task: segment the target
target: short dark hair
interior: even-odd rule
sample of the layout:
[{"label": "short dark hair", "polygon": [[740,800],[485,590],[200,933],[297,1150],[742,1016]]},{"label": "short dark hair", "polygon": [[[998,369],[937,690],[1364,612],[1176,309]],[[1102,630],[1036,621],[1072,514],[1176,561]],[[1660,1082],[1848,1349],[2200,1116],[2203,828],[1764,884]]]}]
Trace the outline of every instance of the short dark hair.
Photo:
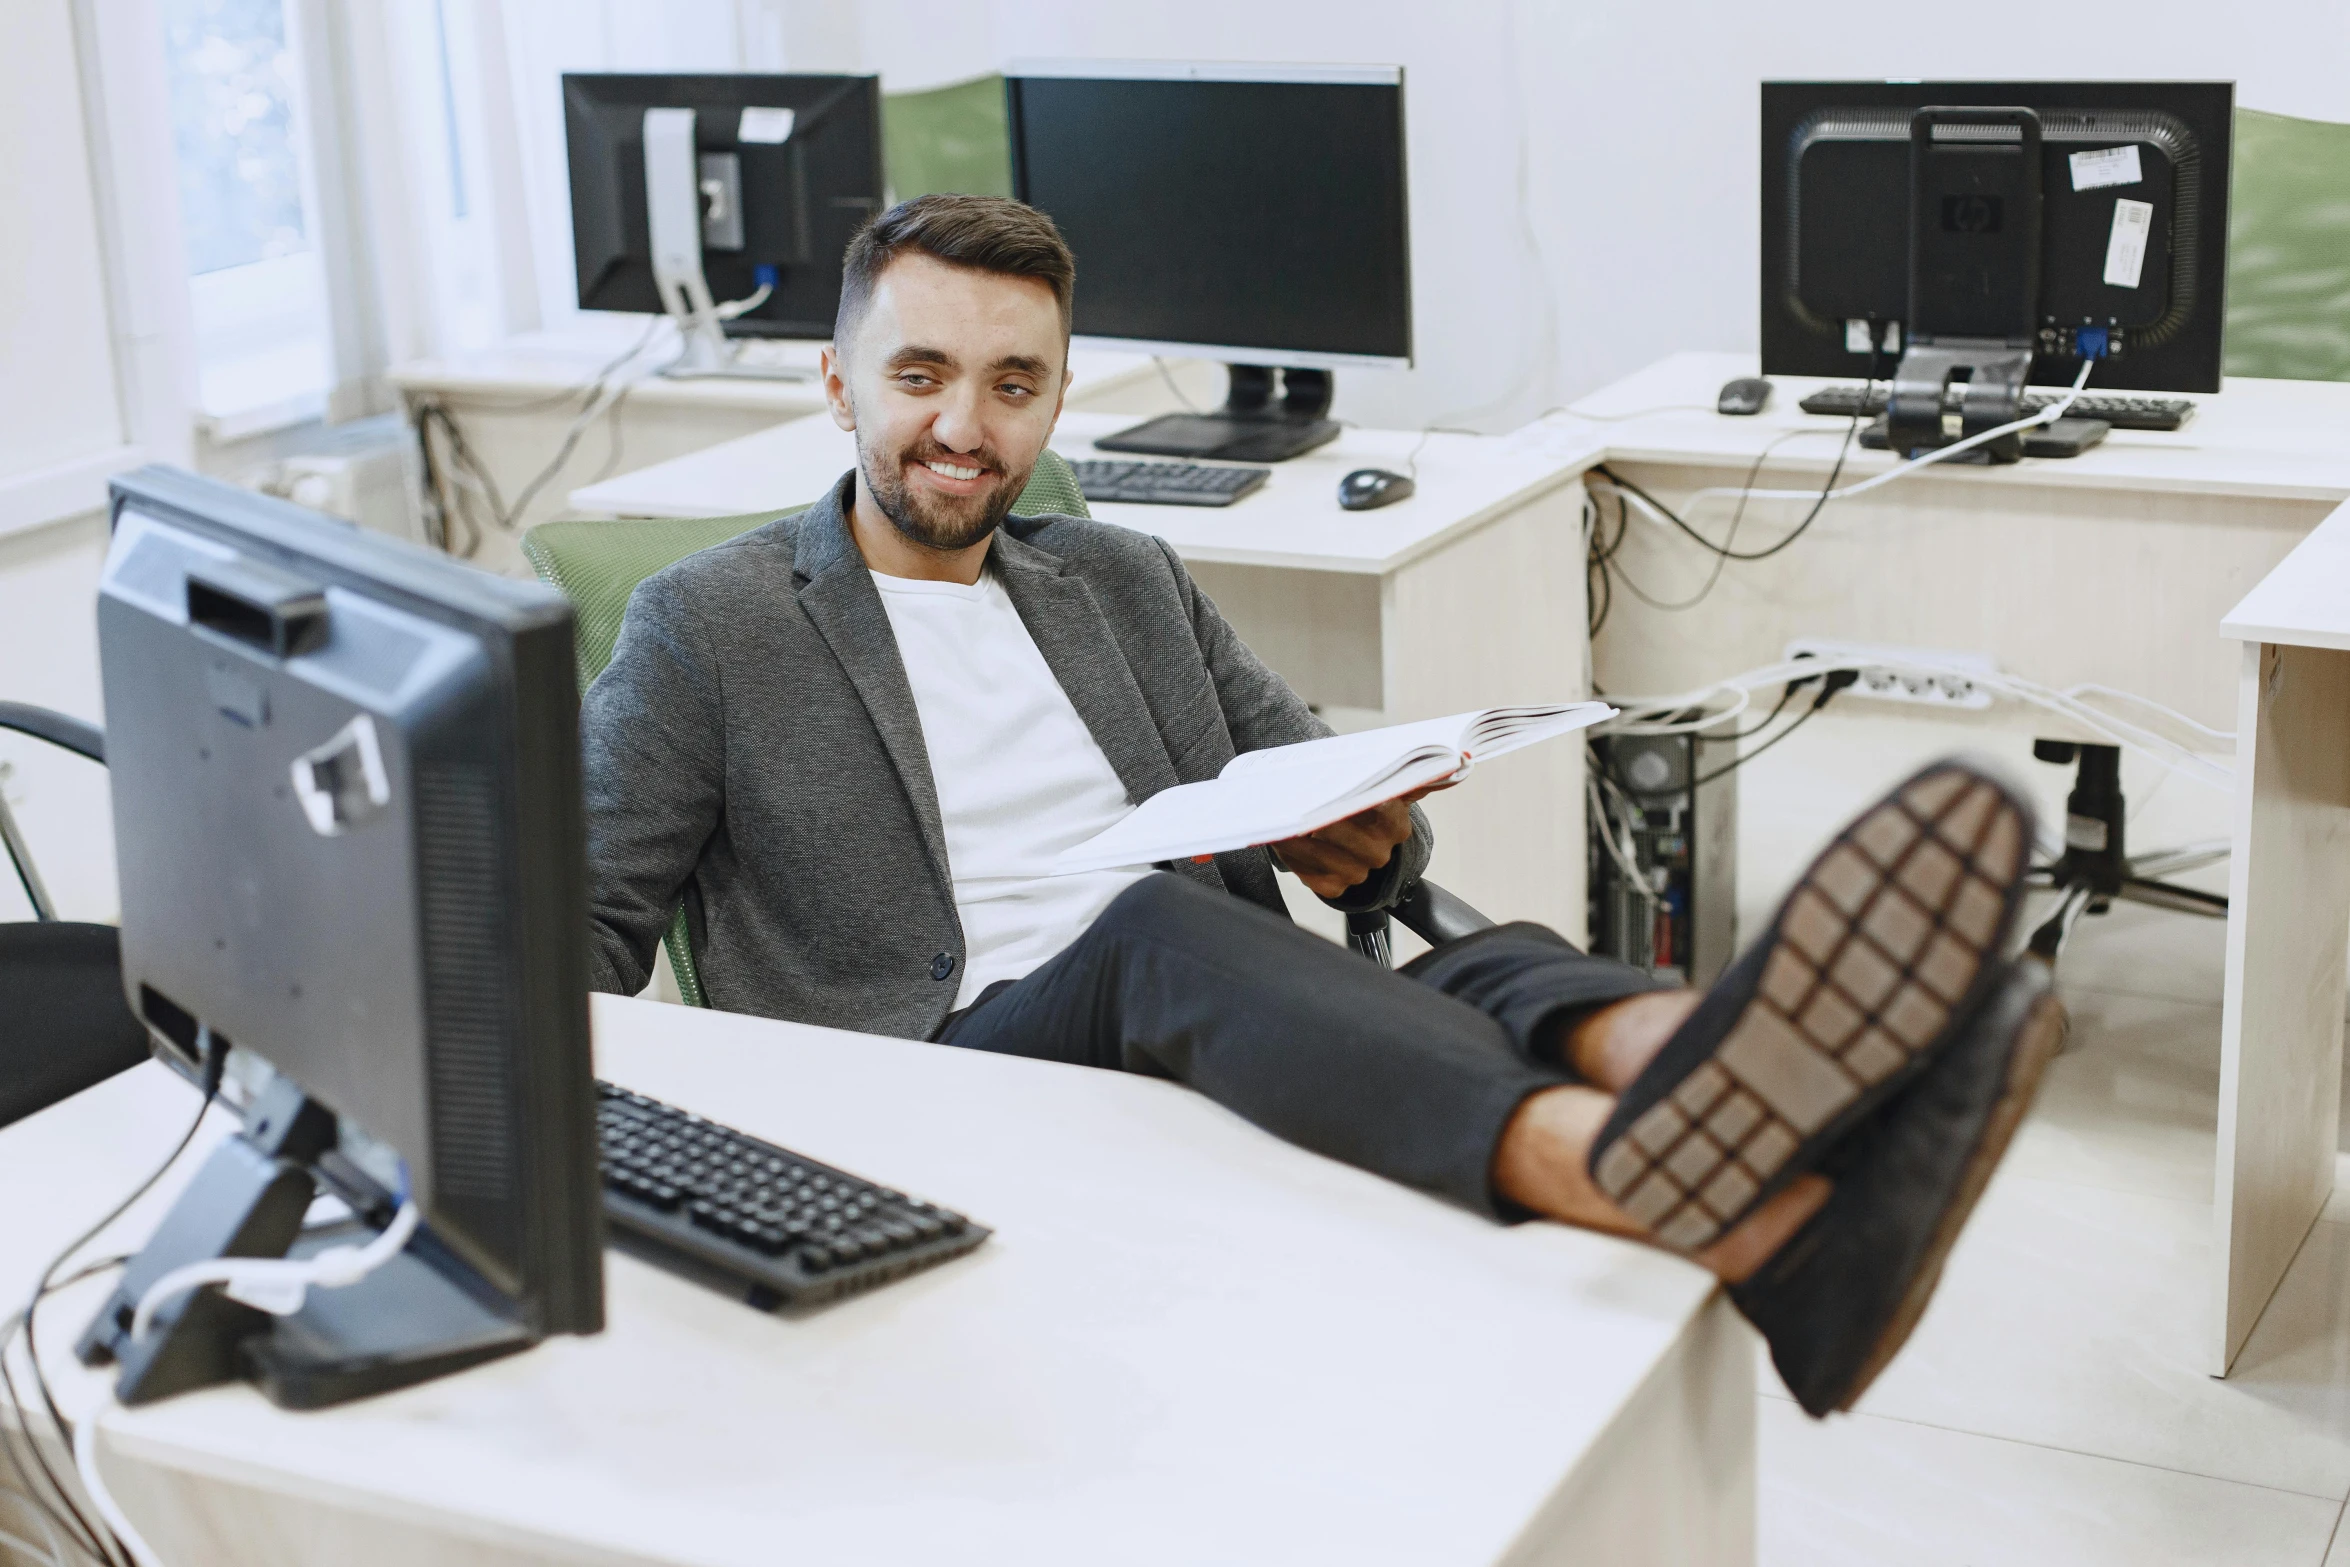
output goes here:
[{"label": "short dark hair", "polygon": [[899,256],[913,250],[956,265],[999,274],[1038,279],[1050,285],[1058,304],[1065,340],[1073,327],[1074,256],[1049,215],[1011,198],[960,194],[931,194],[904,201],[875,217],[858,231],[846,249],[835,329],[835,344],[847,341],[866,309],[882,272]]}]

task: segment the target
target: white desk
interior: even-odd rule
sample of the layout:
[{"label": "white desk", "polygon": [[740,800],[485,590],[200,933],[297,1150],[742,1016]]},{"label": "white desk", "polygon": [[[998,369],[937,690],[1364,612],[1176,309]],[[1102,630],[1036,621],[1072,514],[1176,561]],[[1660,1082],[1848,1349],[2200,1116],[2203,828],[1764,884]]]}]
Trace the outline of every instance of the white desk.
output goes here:
[{"label": "white desk", "polygon": [[[1227,509],[1102,504],[1097,517],[1165,538],[1248,644],[1340,730],[1442,715],[1505,702],[1577,699],[1587,691],[1578,464],[1528,444],[1471,436],[1352,430],[1319,450],[1275,466],[1265,487]],[[1496,919],[1536,919],[1580,940],[1586,925],[1582,747],[1566,742],[1501,760],[1427,803],[1438,838],[1435,879]],[[572,493],[577,512],[643,516],[712,516],[805,503],[854,465],[854,439],[824,418],[789,424]],[[1358,467],[1410,467],[1417,446],[1418,489],[1409,499],[1372,512],[1345,513],[1335,503],[1339,478]],[[1133,421],[1089,409],[1064,413],[1053,446],[1070,459],[1100,456],[1089,443]],[[1301,916],[1324,920],[1328,912],[1299,905]]]},{"label": "white desk", "polygon": [[2215,1201],[2214,1359],[2221,1371],[2233,1360],[2335,1186],[2347,952],[2350,948],[2350,504],[2337,509],[2226,617],[2222,634],[2240,640],[2236,768]]},{"label": "white desk", "polygon": [[[1778,660],[1797,635],[1993,654],[2005,670],[2057,687],[2092,681],[2153,697],[2223,731],[2236,715],[2235,656],[2212,629],[2350,490],[2350,384],[2235,380],[2179,432],[2118,431],[2080,459],[1934,468],[1826,509],[1804,540],[1769,561],[1730,564],[1700,612],[1662,613],[1619,591],[1594,654],[1604,690],[1660,695]],[[1796,429],[1817,431],[1779,446],[1758,484],[1796,490],[1823,484],[1847,420],[1802,414],[1797,402],[1822,381],[1783,377],[1763,414],[1733,419],[1710,411],[1720,385],[1757,369],[1752,355],[1678,354],[1577,404],[1593,415],[1672,410],[1603,423],[1565,417],[1521,434],[1565,456],[1589,451],[1675,508],[1698,487],[1740,484],[1765,444]],[[1632,579],[1659,599],[1683,599],[1703,582],[1712,560],[1699,546],[1634,514],[1619,560]],[[1750,550],[1776,541],[1808,508],[1797,502],[1752,503],[1736,544]],[[1894,459],[1853,445],[1845,480],[1881,473]],[[2003,708],[1991,720],[2056,735],[2046,719]],[[1730,508],[1713,504],[1693,519],[1719,540]]]},{"label": "white desk", "polygon": [[[609,1326],[444,1380],[324,1412],[290,1415],[237,1386],[107,1415],[102,1440],[109,1483],[171,1567],[517,1567],[523,1563],[1116,1563],[1729,1564],[1753,1557],[1753,1342],[1702,1273],[1662,1253],[1555,1225],[1503,1228],[1276,1141],[1186,1090],[1154,1080],[602,997],[595,1006],[599,1072],[818,1156],[968,1209],[999,1232],[972,1257],[804,1316],[768,1317],[616,1253],[608,1256]],[[21,1297],[32,1267],[136,1179],[192,1113],[193,1094],[147,1066],[0,1133],[0,1190],[48,1196],[0,1209],[0,1289]],[[87,1408],[100,1384],[65,1349],[93,1297],[58,1304],[47,1341],[70,1409]]]},{"label": "white desk", "polygon": [[[645,336],[645,317],[588,315],[559,330],[522,334],[483,352],[398,366],[387,377],[401,391],[412,425],[426,402],[438,404],[454,418],[508,506],[555,455],[585,400],[566,396]],[[566,491],[585,482],[660,462],[821,410],[824,401],[817,382],[721,378],[673,380],[652,373],[674,350],[675,334],[663,325],[649,350],[622,368],[627,392],[590,430],[519,521],[526,528],[560,514]],[[1180,405],[1148,355],[1081,351],[1072,355],[1071,404],[1154,414]],[[493,569],[528,576],[513,537],[488,538],[474,559]],[[762,344],[783,363],[813,372],[821,345],[813,343]],[[1169,367],[1189,396],[1206,396],[1214,368],[1187,362]]]}]

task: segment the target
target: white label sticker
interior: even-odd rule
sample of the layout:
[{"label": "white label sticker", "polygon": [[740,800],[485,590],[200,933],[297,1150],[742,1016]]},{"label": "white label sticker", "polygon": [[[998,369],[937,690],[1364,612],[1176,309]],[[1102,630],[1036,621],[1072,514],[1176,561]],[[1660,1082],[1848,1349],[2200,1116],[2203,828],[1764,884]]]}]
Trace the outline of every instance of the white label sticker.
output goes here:
[{"label": "white label sticker", "polygon": [[757,144],[781,144],[790,137],[795,123],[795,111],[789,108],[765,107],[745,107],[741,112],[738,130],[738,142]]},{"label": "white label sticker", "polygon": [[2134,185],[2142,182],[2143,176],[2138,145],[2132,145],[2072,153],[2068,159],[2072,188],[2077,192],[2104,187]]},{"label": "white label sticker", "polygon": [[2139,286],[2153,211],[2152,203],[2120,198],[2116,201],[2103,275],[2104,282],[2112,286],[2134,289]]}]

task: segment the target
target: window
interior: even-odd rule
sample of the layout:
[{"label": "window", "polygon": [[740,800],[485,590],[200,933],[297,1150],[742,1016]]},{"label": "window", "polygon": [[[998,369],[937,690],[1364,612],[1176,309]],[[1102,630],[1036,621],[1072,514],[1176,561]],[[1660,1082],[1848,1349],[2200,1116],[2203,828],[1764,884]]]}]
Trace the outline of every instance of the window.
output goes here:
[{"label": "window", "polygon": [[314,417],[323,412],[332,376],[329,321],[301,119],[300,73],[284,0],[160,0],[189,267],[199,374],[198,406],[224,440]]}]

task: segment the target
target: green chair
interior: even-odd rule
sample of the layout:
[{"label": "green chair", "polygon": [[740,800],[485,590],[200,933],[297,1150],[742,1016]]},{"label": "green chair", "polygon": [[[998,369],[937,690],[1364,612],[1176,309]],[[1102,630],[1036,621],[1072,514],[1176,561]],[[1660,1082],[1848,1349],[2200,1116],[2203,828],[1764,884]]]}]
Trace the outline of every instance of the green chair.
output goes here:
[{"label": "green chair", "polygon": [[1003,77],[991,74],[965,83],[919,92],[884,94],[882,102],[882,131],[887,181],[895,201],[938,192],[1004,196],[1013,194]]},{"label": "green chair", "polygon": [[2350,126],[2241,109],[2236,112],[2225,331],[2224,371],[2230,376],[2350,380]]},{"label": "green chair", "polygon": [[[542,524],[525,532],[521,548],[541,578],[569,597],[575,606],[577,674],[583,694],[612,657],[631,594],[642,580],[687,555],[720,544],[767,523],[805,509],[798,507],[709,519],[563,520]],[[1012,511],[1018,515],[1090,515],[1073,471],[1059,453],[1045,451]],[[692,1006],[707,1006],[681,908],[675,911],[663,938],[683,1001]]]}]

